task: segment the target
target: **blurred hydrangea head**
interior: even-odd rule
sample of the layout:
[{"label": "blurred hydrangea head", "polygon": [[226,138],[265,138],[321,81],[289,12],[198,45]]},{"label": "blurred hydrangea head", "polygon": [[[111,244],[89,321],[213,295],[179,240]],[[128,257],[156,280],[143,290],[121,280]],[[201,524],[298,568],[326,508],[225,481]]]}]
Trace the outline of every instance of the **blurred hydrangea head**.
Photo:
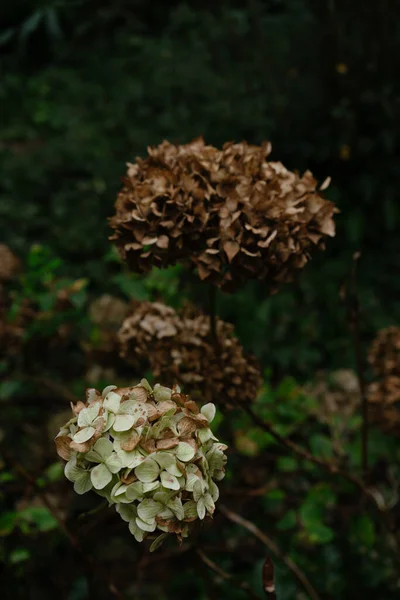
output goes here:
[{"label": "blurred hydrangea head", "polygon": [[219,442],[209,427],[215,415],[215,406],[209,402],[201,408],[177,387],[171,389],[156,383],[153,389],[145,379],[139,385],[128,387],[107,386],[101,393],[94,389],[86,390],[86,401],[72,405],[74,417],[64,425],[55,439],[58,454],[66,461],[65,475],[74,485],[75,493],[83,494],[91,490],[106,498],[110,505],[114,505],[121,518],[129,524],[129,529],[138,542],[149,536],[156,537],[150,549],[155,549],[169,533],[176,534],[179,541],[188,536],[191,522],[213,515],[219,491],[216,483],[224,478],[227,446]]}]

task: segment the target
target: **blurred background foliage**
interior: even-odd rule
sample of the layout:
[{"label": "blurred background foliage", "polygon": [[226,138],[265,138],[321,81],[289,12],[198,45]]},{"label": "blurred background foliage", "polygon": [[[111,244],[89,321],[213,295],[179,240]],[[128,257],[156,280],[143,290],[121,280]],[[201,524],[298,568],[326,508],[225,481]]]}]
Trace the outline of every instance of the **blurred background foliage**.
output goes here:
[{"label": "blurred background foliage", "polygon": [[[261,285],[251,283],[232,297],[218,294],[218,313],[233,324],[245,347],[256,354],[266,372],[266,385],[258,401],[259,409],[284,433],[307,443],[316,455],[340,458],[351,470],[359,468],[359,418],[356,414],[322,419],[311,394],[301,391],[317,372],[354,367],[346,313],[340,292],[351,268],[353,252],[361,250],[358,290],[362,311],[362,341],[364,349],[378,328],[400,321],[398,270],[400,263],[398,180],[399,168],[399,125],[400,9],[397,0],[315,0],[183,1],[22,0],[0,7],[1,128],[0,141],[0,237],[24,262],[22,273],[12,285],[11,322],[33,309],[23,333],[23,350],[5,358],[0,348],[2,429],[11,453],[37,474],[36,487],[47,490],[53,502],[70,522],[94,507],[69,495],[52,447],[48,417],[68,406],[57,385],[80,395],[91,380],[88,371],[100,334],[88,313],[91,300],[104,293],[124,299],[161,299],[177,307],[188,297],[207,308],[206,290],[179,267],[142,278],[127,274],[110,247],[107,223],[126,163],[165,138],[180,144],[202,134],[208,142],[220,146],[224,141],[273,142],[272,158],[292,169],[311,169],[320,181],[333,177],[327,195],[338,204],[337,236],[295,281],[270,298]],[[257,516],[257,521],[304,570],[323,598],[399,598],[399,575],[390,540],[382,531],[382,523],[367,511],[350,484],[322,476],[320,469],[283,453],[268,435],[259,433],[243,415],[234,415],[220,430],[234,448],[224,501]],[[9,598],[50,598],[53,593],[69,600],[78,600],[108,591],[94,591],[89,577],[61,537],[57,523],[32,487],[23,491],[16,467],[5,460],[1,464],[3,514],[0,523],[3,546],[0,559],[8,569],[4,581]],[[86,552],[98,545],[96,559],[104,561],[132,598],[243,598],[243,592],[218,581],[187,552],[152,563],[111,515],[82,520]],[[243,531],[217,517],[218,525],[207,531],[205,544],[221,552],[218,563],[248,580],[262,594],[260,572],[264,550]],[[376,431],[371,434],[371,464],[392,504],[400,449],[393,438]],[[280,562],[276,568],[279,600],[308,598]],[[106,372],[96,376],[101,383],[109,383]],[[151,575],[155,568],[162,586]],[[253,492],[270,482],[262,493]]]}]

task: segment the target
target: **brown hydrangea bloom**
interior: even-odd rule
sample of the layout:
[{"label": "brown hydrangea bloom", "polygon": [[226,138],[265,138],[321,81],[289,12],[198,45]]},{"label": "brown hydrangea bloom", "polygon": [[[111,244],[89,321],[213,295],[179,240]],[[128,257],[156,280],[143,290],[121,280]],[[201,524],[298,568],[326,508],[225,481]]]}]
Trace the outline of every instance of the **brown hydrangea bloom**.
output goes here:
[{"label": "brown hydrangea bloom", "polygon": [[395,375],[387,375],[379,381],[370,384],[368,390],[369,412],[372,421],[374,422],[384,430],[400,436],[400,377]]},{"label": "brown hydrangea bloom", "polygon": [[[335,234],[333,216],[336,210],[332,202],[325,200],[317,190],[317,182],[308,170],[303,176],[288,170],[279,162],[267,162],[272,147],[268,142],[260,146],[229,142],[220,150],[207,144],[200,138],[185,145],[176,146],[164,140],[161,145],[148,149],[148,157],[129,165],[123,188],[116,201],[116,215],[109,220],[115,232],[111,238],[132,270],[147,273],[153,266],[165,267],[184,260],[197,271],[200,278],[216,285],[227,291],[234,291],[249,279],[265,280],[273,290],[281,282],[290,280],[295,272],[306,264],[314,247],[324,247],[324,239]],[[326,182],[320,189],[328,187]]]},{"label": "brown hydrangea bloom", "polygon": [[20,267],[20,261],[10,249],[6,244],[0,244],[0,281],[6,281],[13,278],[17,273]]},{"label": "brown hydrangea bloom", "polygon": [[372,420],[385,430],[395,432],[400,435],[400,327],[392,326],[379,331],[371,346],[368,358],[374,372],[377,377],[377,381],[373,382],[368,389],[368,397],[370,414]]},{"label": "brown hydrangea bloom", "polygon": [[245,355],[242,346],[234,334],[233,326],[219,319],[216,322],[217,341],[215,342],[211,333],[210,318],[191,307],[178,312],[160,303],[143,302],[138,304],[132,315],[125,320],[118,334],[121,345],[121,356],[139,368],[147,362],[156,378],[162,377],[165,382],[172,385],[181,384],[185,392],[193,396],[200,395],[204,401],[214,401],[231,405],[239,401],[250,402],[254,400],[262,384],[262,377],[256,361],[252,356]]},{"label": "brown hydrangea bloom", "polygon": [[400,328],[395,326],[390,326],[379,331],[371,346],[368,358],[375,375],[382,377],[386,375],[395,374],[400,375]]}]

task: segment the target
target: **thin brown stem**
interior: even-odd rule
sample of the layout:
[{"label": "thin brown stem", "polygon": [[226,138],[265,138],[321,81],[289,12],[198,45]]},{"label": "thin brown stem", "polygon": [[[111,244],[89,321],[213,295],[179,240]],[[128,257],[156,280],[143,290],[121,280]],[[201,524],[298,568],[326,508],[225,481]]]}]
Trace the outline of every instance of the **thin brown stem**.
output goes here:
[{"label": "thin brown stem", "polygon": [[220,512],[229,520],[245,528],[253,535],[257,538],[278,558],[282,561],[293,574],[305,590],[312,600],[321,600],[319,595],[307,577],[294,561],[288,556],[282,553],[282,552],[273,540],[272,540],[253,523],[230,509],[223,505],[219,505]]},{"label": "thin brown stem", "polygon": [[201,550],[197,548],[196,552],[202,561],[213,571],[223,579],[231,583],[236,587],[238,587],[247,593],[248,597],[254,600],[260,600],[259,596],[256,594],[246,582],[238,580],[238,579],[225,571],[218,565],[213,561]]},{"label": "thin brown stem", "polygon": [[217,322],[216,307],[217,293],[217,289],[214,285],[210,285],[209,290],[209,305],[210,323],[210,327],[211,337],[216,350],[218,352],[218,345]]},{"label": "thin brown stem", "polygon": [[41,487],[37,484],[36,479],[1,446],[0,453],[13,470],[17,473],[25,480],[27,484],[33,488],[58,524],[60,529],[76,552],[80,554],[84,563],[91,572],[95,575],[99,575],[105,581],[110,592],[113,597],[119,600],[123,600],[123,596],[116,586],[111,580],[107,578],[103,570],[97,567],[96,563],[88,553],[84,551],[77,537],[70,531],[65,522],[60,516],[49,500],[46,494]]},{"label": "thin brown stem", "polygon": [[364,372],[363,361],[363,355],[360,336],[360,306],[357,289],[357,270],[358,262],[361,256],[360,252],[356,252],[353,256],[353,262],[348,289],[346,295],[349,325],[353,340],[354,352],[356,364],[356,369],[361,399],[362,409],[362,429],[361,433],[362,439],[362,453],[361,460],[364,477],[364,481],[368,481],[368,435],[369,431],[368,412],[368,402]]}]

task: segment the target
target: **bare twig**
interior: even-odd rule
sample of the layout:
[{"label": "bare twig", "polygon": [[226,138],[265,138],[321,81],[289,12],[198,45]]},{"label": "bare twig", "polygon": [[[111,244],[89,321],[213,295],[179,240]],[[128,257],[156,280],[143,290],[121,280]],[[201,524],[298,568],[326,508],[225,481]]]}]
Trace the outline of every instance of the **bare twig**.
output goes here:
[{"label": "bare twig", "polygon": [[229,520],[245,528],[263,543],[275,556],[281,560],[294,575],[305,590],[312,600],[321,600],[319,595],[307,577],[303,572],[289,556],[283,554],[277,545],[263,532],[253,523],[221,504],[219,507],[220,512]]},{"label": "bare twig", "polygon": [[84,562],[93,574],[101,576],[105,581],[110,592],[113,597],[119,600],[123,600],[123,595],[111,580],[107,578],[103,570],[97,567],[96,563],[89,554],[84,551],[77,537],[70,531],[65,522],[60,516],[51,503],[42,488],[37,484],[36,479],[1,446],[0,453],[11,467],[33,488],[44,504],[48,509],[50,513],[57,522],[60,529],[75,550],[81,555]]},{"label": "bare twig", "polygon": [[360,337],[360,307],[357,289],[357,270],[358,262],[361,256],[360,252],[356,252],[353,256],[353,260],[349,283],[345,293],[347,303],[348,321],[353,340],[357,376],[361,398],[362,408],[362,455],[361,460],[364,477],[364,481],[368,481],[368,430],[369,426],[368,419],[368,402],[367,397],[363,363],[363,355]]},{"label": "bare twig", "polygon": [[226,572],[206,555],[202,550],[198,549],[195,551],[200,558],[206,565],[223,579],[226,581],[230,582],[236,587],[238,587],[246,592],[251,599],[255,600],[260,600],[259,596],[255,593],[247,583],[243,581],[239,581],[236,577]]}]

